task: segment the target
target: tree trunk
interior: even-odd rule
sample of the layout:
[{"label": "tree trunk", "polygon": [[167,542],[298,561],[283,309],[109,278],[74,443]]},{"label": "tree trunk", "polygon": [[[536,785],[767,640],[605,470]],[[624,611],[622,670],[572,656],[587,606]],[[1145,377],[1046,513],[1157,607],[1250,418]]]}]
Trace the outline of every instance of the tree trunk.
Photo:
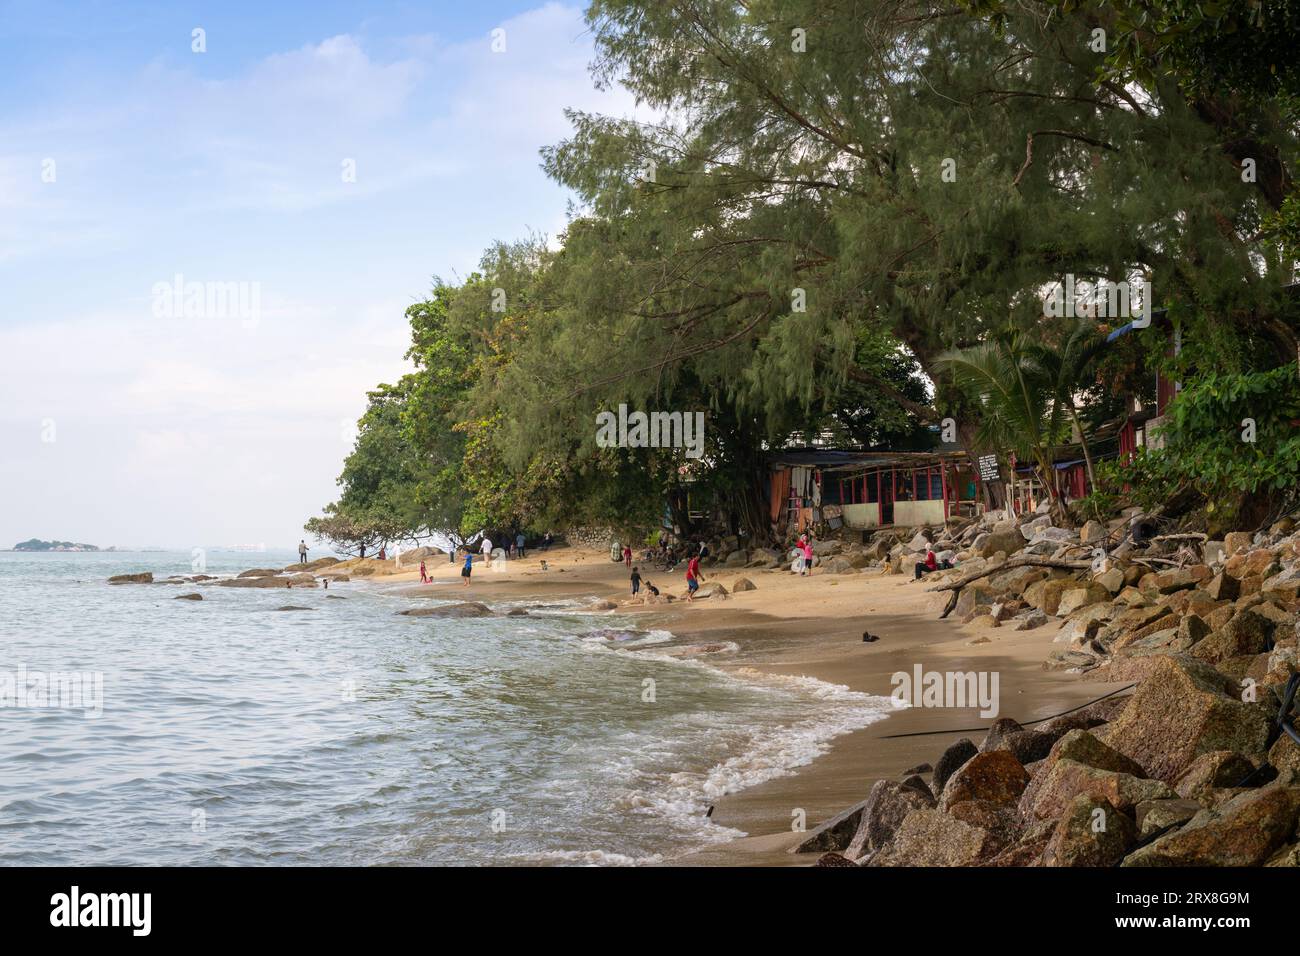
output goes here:
[{"label": "tree trunk", "polygon": [[1093,492],[1098,490],[1090,451],[1084,431],[1072,401],[1069,406],[1072,420],[1079,434],[1080,440],[1080,446],[1084,457],[1089,486]]}]

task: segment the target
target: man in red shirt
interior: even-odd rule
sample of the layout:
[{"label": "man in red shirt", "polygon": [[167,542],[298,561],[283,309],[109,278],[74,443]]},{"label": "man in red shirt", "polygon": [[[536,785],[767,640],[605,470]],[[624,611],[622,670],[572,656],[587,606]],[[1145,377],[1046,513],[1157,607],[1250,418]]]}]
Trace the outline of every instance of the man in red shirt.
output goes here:
[{"label": "man in red shirt", "polygon": [[688,590],[687,601],[692,601],[699,587],[699,583],[703,578],[700,568],[700,559],[698,554],[691,557],[686,574]]}]

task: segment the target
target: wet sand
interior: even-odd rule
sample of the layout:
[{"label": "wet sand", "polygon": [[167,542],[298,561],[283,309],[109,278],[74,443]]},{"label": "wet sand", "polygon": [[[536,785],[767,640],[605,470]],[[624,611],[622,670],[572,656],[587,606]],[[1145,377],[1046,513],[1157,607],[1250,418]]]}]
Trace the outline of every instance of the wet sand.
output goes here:
[{"label": "wet sand", "polygon": [[[620,603],[618,614],[641,617],[643,626],[665,628],[684,641],[735,641],[737,654],[707,658],[710,664],[731,670],[811,677],[869,694],[890,696],[892,674],[914,670],[996,672],[999,676],[999,713],[1025,723],[1071,709],[1125,685],[1078,681],[1076,676],[1041,668],[1060,626],[1055,621],[1030,632],[937,620],[946,596],[927,591],[928,583],[870,570],[858,574],[797,576],[785,571],[706,569],[702,593],[717,579],[730,591],[737,578],[748,578],[757,588],[717,599],[651,605],[629,604],[628,570],[602,552],[563,548],[511,562],[490,571],[476,563],[471,588],[461,588],[458,564],[431,558],[426,565],[437,583],[420,586],[418,569],[364,578],[382,584],[413,581],[402,593],[439,600],[473,600],[487,603],[592,597]],[[801,809],[808,829],[865,797],[876,779],[899,777],[909,767],[934,761],[950,743],[968,736],[977,744],[995,717],[981,717],[977,708],[902,708],[884,720],[834,739],[825,754],[790,774],[718,799],[712,820],[750,835],[672,862],[695,865],[806,865],[816,856],[786,852],[802,835],[792,830],[793,815]],[[666,593],[685,595],[684,570],[669,574],[642,572]],[[864,629],[881,637],[875,644],[861,641]],[[365,562],[390,573],[395,563]],[[550,570],[539,570],[543,558]]]}]

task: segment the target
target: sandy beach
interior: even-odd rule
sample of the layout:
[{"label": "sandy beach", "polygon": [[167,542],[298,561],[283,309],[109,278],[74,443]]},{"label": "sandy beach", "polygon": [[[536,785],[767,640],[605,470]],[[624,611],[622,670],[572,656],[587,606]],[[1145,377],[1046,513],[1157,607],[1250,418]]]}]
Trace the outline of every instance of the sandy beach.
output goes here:
[{"label": "sandy beach", "polygon": [[[440,600],[472,600],[488,603],[591,597],[615,602],[621,615],[635,615],[645,627],[665,628],[684,641],[734,641],[739,651],[709,659],[709,663],[728,670],[811,677],[872,695],[891,695],[891,675],[920,665],[927,671],[979,671],[999,674],[1000,716],[1026,723],[1071,709],[1125,685],[1079,681],[1073,674],[1042,669],[1060,625],[1056,620],[1029,632],[937,620],[944,600],[907,576],[875,572],[832,575],[818,570],[803,579],[785,571],[707,569],[702,594],[716,581],[732,592],[728,597],[646,605],[629,602],[628,570],[601,551],[564,547],[486,568],[476,561],[471,588],[460,587],[460,561],[449,563],[445,556],[425,560],[434,585],[419,585],[418,564],[354,560],[330,569],[386,585],[411,581],[402,594]],[[746,837],[673,861],[677,864],[782,866],[811,864],[817,855],[786,852],[802,835],[792,830],[793,813],[802,809],[808,829],[865,797],[876,779],[897,778],[911,766],[933,762],[946,746],[965,736],[978,744],[991,721],[973,708],[902,708],[883,721],[833,739],[828,752],[793,773],[723,797],[715,805],[713,821],[748,833]],[[667,575],[650,571],[646,576],[665,592],[679,597],[685,593],[684,572]],[[733,583],[743,576],[757,589],[734,593]],[[881,637],[874,644],[861,641],[864,629]]]}]

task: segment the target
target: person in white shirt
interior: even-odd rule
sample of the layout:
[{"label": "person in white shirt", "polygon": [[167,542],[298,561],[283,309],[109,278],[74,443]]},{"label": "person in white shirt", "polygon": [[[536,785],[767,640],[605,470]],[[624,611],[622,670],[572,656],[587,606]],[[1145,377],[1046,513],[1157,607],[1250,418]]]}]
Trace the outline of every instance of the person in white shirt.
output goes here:
[{"label": "person in white shirt", "polygon": [[485,565],[487,568],[491,568],[492,554],[493,547],[492,542],[486,535],[482,544],[482,552],[485,557]]}]

